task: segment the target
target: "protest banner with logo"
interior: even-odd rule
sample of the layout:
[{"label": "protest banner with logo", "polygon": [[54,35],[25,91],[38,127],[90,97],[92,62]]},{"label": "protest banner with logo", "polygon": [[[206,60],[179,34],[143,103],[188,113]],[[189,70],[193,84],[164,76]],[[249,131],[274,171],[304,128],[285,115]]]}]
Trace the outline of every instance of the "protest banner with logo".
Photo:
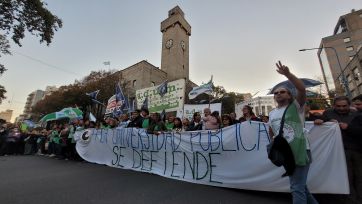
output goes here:
[{"label": "protest banner with logo", "polygon": [[[165,132],[158,135],[147,134],[146,129],[128,128],[100,129],[91,129],[75,132],[76,150],[82,158],[90,162],[107,165],[113,167],[156,174],[165,177],[195,183],[225,187],[263,191],[284,192],[290,192],[289,177],[280,177],[285,172],[284,168],[274,166],[267,157],[266,145],[270,143],[267,124],[250,121],[213,131],[171,132]],[[311,121],[305,125],[309,132],[308,137],[313,158],[308,176],[308,188],[313,193],[349,194],[348,176],[340,129],[338,123],[326,123],[321,126],[315,126]]]},{"label": "protest banner with logo", "polygon": [[146,98],[148,98],[148,108],[150,112],[162,112],[164,109],[167,112],[175,111],[183,109],[185,92],[185,79],[180,79],[175,81],[169,82],[167,84],[167,91],[162,97],[160,94],[158,88],[160,87],[155,86],[139,90],[136,91],[137,105],[138,108],[142,108],[141,107]]}]

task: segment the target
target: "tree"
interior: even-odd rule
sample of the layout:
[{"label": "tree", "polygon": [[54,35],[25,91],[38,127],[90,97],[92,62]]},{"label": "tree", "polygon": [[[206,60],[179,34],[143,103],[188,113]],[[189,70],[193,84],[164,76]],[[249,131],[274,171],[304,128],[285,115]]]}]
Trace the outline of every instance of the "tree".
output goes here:
[{"label": "tree", "polygon": [[0,104],[1,104],[3,99],[6,99],[5,95],[6,91],[4,87],[0,85]]},{"label": "tree", "polygon": [[44,115],[53,112],[58,111],[66,107],[73,107],[78,106],[83,112],[86,117],[90,111],[91,112],[98,118],[96,119],[100,119],[105,108],[104,106],[98,104],[94,104],[86,94],[100,89],[97,99],[99,101],[106,105],[109,98],[115,94],[115,87],[118,82],[120,82],[123,92],[126,96],[129,90],[127,87],[127,81],[121,79],[120,75],[111,71],[99,70],[101,71],[93,71],[87,76],[80,80],[76,80],[74,84],[69,85],[60,87],[58,91],[54,92],[37,103],[32,110],[32,114],[36,116],[35,119],[40,119],[41,115]]},{"label": "tree", "polygon": [[[0,55],[7,55],[11,54],[10,49],[9,38],[19,46],[21,46],[21,41],[25,36],[26,31],[40,38],[40,44],[45,42],[48,46],[51,42],[55,31],[62,27],[62,21],[57,16],[53,15],[50,11],[45,8],[46,4],[39,0],[0,0]],[[2,86],[0,86],[0,103],[5,97],[6,89]],[[4,65],[0,64],[0,75],[4,73],[6,70]]]}]

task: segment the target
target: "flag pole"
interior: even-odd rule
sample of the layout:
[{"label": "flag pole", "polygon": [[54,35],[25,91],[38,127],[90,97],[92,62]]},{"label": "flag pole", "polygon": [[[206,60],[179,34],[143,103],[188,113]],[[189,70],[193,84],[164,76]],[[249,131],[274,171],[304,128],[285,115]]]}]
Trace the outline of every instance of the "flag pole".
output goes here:
[{"label": "flag pole", "polygon": [[211,94],[208,94],[209,98],[209,101],[208,108],[210,108],[211,102]]}]

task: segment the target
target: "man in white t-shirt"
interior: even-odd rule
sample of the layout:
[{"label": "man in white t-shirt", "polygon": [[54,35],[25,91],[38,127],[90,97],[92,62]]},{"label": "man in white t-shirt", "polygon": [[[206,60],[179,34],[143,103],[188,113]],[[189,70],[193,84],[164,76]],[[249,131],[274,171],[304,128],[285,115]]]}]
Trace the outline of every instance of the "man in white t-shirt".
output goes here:
[{"label": "man in white t-shirt", "polygon": [[283,130],[283,136],[288,142],[294,157],[296,167],[292,175],[289,176],[291,193],[293,198],[293,204],[312,203],[318,203],[315,199],[312,194],[309,193],[306,183],[311,159],[308,142],[304,134],[304,107],[306,99],[306,92],[304,84],[302,81],[290,72],[288,67],[284,65],[280,61],[276,64],[278,73],[284,75],[295,87],[297,91],[296,97],[294,98],[291,91],[285,87],[277,87],[273,92],[275,100],[277,104],[277,108],[273,110],[269,113],[269,131],[271,137],[278,135],[283,114],[286,108],[288,107],[287,111],[285,115],[285,120]]}]

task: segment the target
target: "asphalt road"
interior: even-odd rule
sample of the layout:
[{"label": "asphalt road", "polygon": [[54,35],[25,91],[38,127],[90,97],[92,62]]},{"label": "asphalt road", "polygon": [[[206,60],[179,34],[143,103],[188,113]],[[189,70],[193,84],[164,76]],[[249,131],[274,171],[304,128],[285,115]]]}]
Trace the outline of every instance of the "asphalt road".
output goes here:
[{"label": "asphalt road", "polygon": [[240,190],[209,186],[184,182],[161,177],[156,175],[114,168],[101,165],[82,162],[59,160],[42,156],[4,156],[0,158],[0,204],[16,204],[20,203],[35,204],[66,204],[119,203],[185,203],[189,204],[196,203],[225,203],[230,204],[234,203],[277,204],[291,203],[291,198],[290,194]]}]

